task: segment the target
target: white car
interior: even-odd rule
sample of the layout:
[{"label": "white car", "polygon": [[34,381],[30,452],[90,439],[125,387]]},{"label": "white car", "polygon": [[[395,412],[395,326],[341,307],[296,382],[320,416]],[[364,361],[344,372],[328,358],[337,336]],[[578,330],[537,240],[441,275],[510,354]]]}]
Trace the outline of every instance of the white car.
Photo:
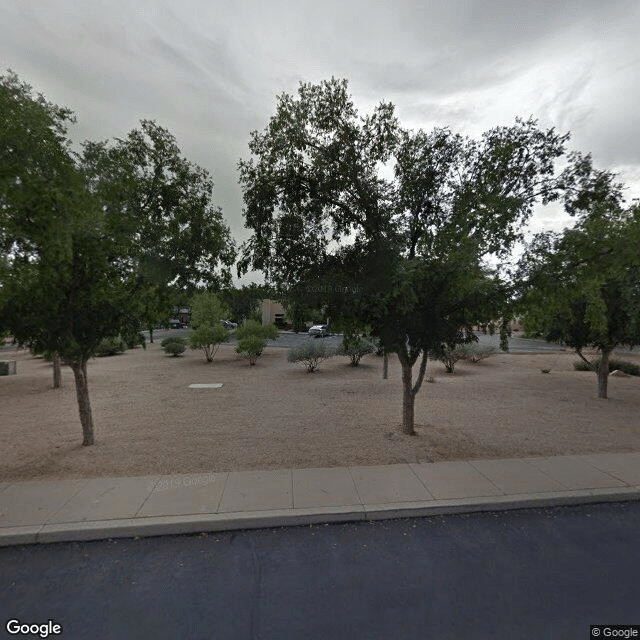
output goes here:
[{"label": "white car", "polygon": [[329,335],[328,329],[328,325],[313,325],[308,331],[308,336],[317,338],[320,337],[325,337]]}]

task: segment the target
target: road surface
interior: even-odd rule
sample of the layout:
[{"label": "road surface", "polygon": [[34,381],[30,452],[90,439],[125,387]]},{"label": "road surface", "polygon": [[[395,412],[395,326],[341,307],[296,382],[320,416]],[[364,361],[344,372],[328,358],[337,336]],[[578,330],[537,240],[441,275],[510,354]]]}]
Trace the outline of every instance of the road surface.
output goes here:
[{"label": "road surface", "polygon": [[475,514],[186,536],[27,546],[0,549],[0,610],[4,621],[15,618],[26,624],[53,622],[62,626],[64,640],[77,638],[226,640],[262,639],[399,640],[407,638],[588,639],[590,624],[640,624],[640,503],[624,503]]}]

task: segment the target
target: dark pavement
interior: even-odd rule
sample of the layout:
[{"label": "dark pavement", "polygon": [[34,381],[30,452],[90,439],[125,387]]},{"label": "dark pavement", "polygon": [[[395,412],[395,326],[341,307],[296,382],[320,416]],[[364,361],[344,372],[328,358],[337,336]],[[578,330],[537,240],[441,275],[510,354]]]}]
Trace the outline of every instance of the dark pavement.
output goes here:
[{"label": "dark pavement", "polygon": [[589,624],[638,624],[640,620],[640,504],[631,502],[598,505],[462,515],[338,525],[326,525],[187,536],[0,548],[0,607],[3,637],[10,637],[3,626],[10,617],[31,624],[51,620],[63,626],[62,638],[306,639],[501,638],[589,638]]}]

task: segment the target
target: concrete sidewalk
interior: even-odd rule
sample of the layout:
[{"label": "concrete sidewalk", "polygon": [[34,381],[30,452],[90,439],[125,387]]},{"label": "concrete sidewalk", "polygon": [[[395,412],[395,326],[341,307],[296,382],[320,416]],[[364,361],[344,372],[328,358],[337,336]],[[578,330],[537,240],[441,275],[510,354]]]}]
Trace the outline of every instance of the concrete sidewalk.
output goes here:
[{"label": "concrete sidewalk", "polygon": [[624,453],[514,459],[503,459],[356,467],[230,472],[182,475],[0,483],[0,546],[120,537],[143,536],[402,517],[636,499],[640,499],[640,453]]}]

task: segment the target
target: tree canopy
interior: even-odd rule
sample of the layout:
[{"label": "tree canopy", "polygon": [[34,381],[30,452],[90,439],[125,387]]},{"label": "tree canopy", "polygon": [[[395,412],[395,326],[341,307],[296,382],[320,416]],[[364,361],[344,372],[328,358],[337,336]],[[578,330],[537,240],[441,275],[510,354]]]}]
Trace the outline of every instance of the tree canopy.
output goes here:
[{"label": "tree canopy", "polygon": [[573,348],[582,356],[582,350],[589,346],[600,351],[600,360],[596,372],[598,376],[598,396],[607,398],[608,363],[610,354],[617,345],[640,345],[640,208],[637,203],[629,208],[624,206],[621,184],[617,183],[613,173],[594,169],[590,155],[574,154],[563,176],[566,211],[577,218],[575,225],[561,233],[542,233],[534,238],[520,262],[519,278],[522,283],[521,303],[527,330],[540,332],[547,340],[563,343]]},{"label": "tree canopy", "polygon": [[[253,131],[248,145],[253,157],[239,163],[240,179],[244,194],[246,224],[254,233],[244,245],[238,272],[251,268],[264,271],[268,281],[283,290],[308,287],[310,306],[326,306],[328,316],[369,326],[386,350],[397,353],[403,368],[404,392],[403,430],[413,434],[413,402],[423,380],[429,351],[443,345],[474,339],[471,326],[498,318],[508,301],[508,290],[498,274],[487,267],[483,259],[490,255],[505,256],[521,234],[536,202],[546,203],[559,197],[554,162],[562,154],[568,135],[540,129],[534,119],[492,129],[476,141],[444,129],[409,131],[401,128],[390,103],[380,103],[370,115],[360,117],[350,97],[346,80],[331,79],[318,85],[301,84],[296,97],[284,93],[277,98],[276,112],[262,132]],[[415,386],[412,382],[412,367],[422,353],[421,367]]]},{"label": "tree canopy", "polygon": [[144,120],[140,129],[114,144],[86,142],[81,154],[73,153],[66,129],[74,120],[70,111],[50,103],[11,73],[0,77],[0,264],[0,328],[9,329],[19,341],[42,351],[58,353],[73,369],[85,445],[94,444],[94,432],[87,383],[87,362],[104,339],[120,335],[129,342],[145,317],[159,313],[163,292],[171,283],[193,288],[202,279],[213,287],[229,280],[235,250],[219,209],[211,205],[212,183],[207,172],[182,158],[171,134],[154,123]]}]

